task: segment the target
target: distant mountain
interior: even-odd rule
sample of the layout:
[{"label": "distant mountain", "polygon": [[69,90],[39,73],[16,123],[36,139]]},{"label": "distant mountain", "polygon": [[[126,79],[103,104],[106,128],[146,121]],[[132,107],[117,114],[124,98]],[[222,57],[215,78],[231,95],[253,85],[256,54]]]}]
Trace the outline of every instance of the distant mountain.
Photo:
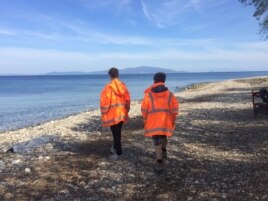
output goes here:
[{"label": "distant mountain", "polygon": [[[158,72],[171,73],[175,73],[184,72],[182,71],[176,71],[164,68],[158,67],[141,66],[137,67],[131,67],[118,70],[120,71],[120,74],[150,74]],[[79,75],[96,74],[107,74],[107,70],[103,71],[85,72],[74,71],[72,72],[52,72],[45,74],[48,75]]]},{"label": "distant mountain", "polygon": [[[139,67],[131,67],[118,70],[120,71],[120,74],[150,74],[158,72],[173,73],[179,73],[176,71],[164,68],[158,67],[141,66]],[[92,72],[89,74],[107,74],[107,71],[97,71],[96,72]]]}]

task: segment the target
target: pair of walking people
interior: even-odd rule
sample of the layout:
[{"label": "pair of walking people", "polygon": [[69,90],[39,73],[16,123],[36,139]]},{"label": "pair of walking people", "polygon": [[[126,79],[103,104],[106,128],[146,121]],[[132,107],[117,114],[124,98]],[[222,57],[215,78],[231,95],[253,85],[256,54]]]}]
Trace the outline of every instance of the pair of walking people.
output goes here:
[{"label": "pair of walking people", "polygon": [[[175,128],[175,122],[178,111],[178,102],[173,93],[169,91],[165,84],[166,77],[165,73],[158,72],[153,76],[154,84],[152,85],[144,91],[144,97],[141,106],[141,111],[144,122],[145,137],[152,137],[155,147],[156,163],[162,164],[164,158],[167,154],[167,137],[172,136]],[[121,131],[123,123],[128,121],[128,115],[130,108],[130,94],[125,84],[119,80],[119,71],[115,68],[111,68],[108,72],[111,82],[106,85],[101,93],[100,101],[100,105],[102,117],[102,122],[104,127],[110,127],[113,135],[114,144],[111,148],[112,155],[109,157],[113,160],[117,160],[122,153],[121,140]]]}]

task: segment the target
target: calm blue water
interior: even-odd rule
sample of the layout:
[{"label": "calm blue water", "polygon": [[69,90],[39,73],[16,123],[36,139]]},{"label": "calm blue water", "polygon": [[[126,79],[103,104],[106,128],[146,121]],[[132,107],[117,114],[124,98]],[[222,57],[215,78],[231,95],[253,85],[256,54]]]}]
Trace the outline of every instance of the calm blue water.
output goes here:
[{"label": "calm blue water", "polygon": [[[37,124],[62,117],[90,109],[97,108],[99,103],[99,96],[100,92],[104,86],[109,80],[107,75],[78,75],[74,76],[0,76],[0,131],[19,128]],[[235,72],[230,73],[188,73],[168,74],[166,84],[173,92],[176,87],[182,87],[192,83],[223,80],[237,78],[260,76],[268,76],[268,72]],[[126,83],[130,91],[132,99],[141,99],[145,88],[152,84],[152,79],[153,75],[148,74],[146,75],[121,75],[121,79]]]}]

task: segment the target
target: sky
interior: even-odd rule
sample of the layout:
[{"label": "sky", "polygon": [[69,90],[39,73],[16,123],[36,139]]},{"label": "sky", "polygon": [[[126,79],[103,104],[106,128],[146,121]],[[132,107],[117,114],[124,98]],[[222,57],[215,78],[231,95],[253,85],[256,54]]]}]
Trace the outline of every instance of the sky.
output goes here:
[{"label": "sky", "polygon": [[53,71],[63,72],[76,71],[89,72],[93,71],[106,70],[114,65],[120,69],[128,67],[147,66],[162,67],[180,71],[198,72],[215,71],[253,71],[268,70],[268,40],[264,41],[259,32],[258,21],[253,17],[254,7],[245,6],[236,0],[106,0],[0,0],[0,74],[42,74]]}]

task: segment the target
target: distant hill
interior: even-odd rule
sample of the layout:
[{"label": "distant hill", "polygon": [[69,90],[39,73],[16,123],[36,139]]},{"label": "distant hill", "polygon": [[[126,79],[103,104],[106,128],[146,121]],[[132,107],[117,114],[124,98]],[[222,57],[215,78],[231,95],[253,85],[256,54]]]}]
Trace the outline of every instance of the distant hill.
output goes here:
[{"label": "distant hill", "polygon": [[[177,71],[172,70],[164,68],[158,67],[141,66],[139,67],[132,67],[121,69],[120,70],[120,74],[150,74],[158,72],[173,73],[177,73]],[[107,71],[97,71],[96,72],[92,72],[89,74],[107,74]]]},{"label": "distant hill", "polygon": [[[120,74],[150,74],[158,72],[173,73],[177,73],[182,72],[184,71],[176,71],[164,68],[158,67],[140,66],[138,67],[132,67],[121,69],[120,70]],[[72,72],[52,72],[45,74],[48,75],[79,75],[96,74],[107,74],[107,70],[103,71],[85,72],[74,71]]]}]

